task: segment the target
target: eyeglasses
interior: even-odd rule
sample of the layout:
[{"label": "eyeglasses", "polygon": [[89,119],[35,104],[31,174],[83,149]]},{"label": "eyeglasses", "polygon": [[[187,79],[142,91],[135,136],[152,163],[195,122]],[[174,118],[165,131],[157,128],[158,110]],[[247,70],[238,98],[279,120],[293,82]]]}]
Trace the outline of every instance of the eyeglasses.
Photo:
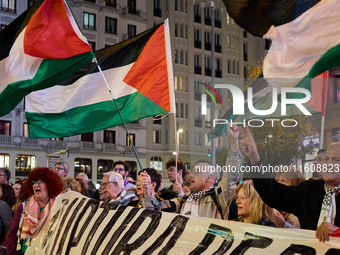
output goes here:
[{"label": "eyeglasses", "polygon": [[38,185],[38,186],[42,184],[46,184],[42,181],[41,180],[37,181],[32,181],[31,185],[34,186],[34,185]]},{"label": "eyeglasses", "polygon": [[52,169],[56,170],[61,171],[59,170],[64,170],[64,168],[62,167],[55,167]]},{"label": "eyeglasses", "polygon": [[101,186],[103,188],[105,188],[107,184],[114,183],[116,182],[104,182],[106,183],[102,183]]},{"label": "eyeglasses", "polygon": [[113,171],[124,171],[124,168],[114,168]]},{"label": "eyeglasses", "polygon": [[6,176],[6,174],[0,174],[0,176]]}]

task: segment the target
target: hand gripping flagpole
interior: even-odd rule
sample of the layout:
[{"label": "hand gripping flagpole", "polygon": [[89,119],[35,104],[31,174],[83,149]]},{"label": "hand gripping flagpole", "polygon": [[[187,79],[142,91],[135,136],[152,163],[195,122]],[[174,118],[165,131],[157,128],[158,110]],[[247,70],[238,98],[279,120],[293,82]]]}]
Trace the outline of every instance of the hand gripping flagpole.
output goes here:
[{"label": "hand gripping flagpole", "polygon": [[98,62],[96,58],[93,58],[92,62],[96,64],[102,76],[104,81],[107,86],[112,99],[114,103],[121,120],[126,131],[126,133],[131,144],[135,155],[138,162],[139,166],[142,172],[143,169],[138,156],[134,145],[127,128],[117,104],[112,94],[111,88],[110,87],[106,79]]}]

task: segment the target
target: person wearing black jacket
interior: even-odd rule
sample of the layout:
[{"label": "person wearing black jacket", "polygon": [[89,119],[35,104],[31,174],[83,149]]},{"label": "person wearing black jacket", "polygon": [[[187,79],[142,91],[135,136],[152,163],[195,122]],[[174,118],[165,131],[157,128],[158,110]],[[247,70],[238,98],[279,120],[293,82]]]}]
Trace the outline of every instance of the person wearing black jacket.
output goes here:
[{"label": "person wearing black jacket", "polygon": [[[322,172],[323,180],[308,180],[295,187],[283,185],[277,182],[272,178],[270,173],[260,176],[263,178],[254,178],[253,181],[255,188],[260,195],[263,201],[268,205],[278,210],[292,213],[298,217],[302,229],[316,230],[316,237],[323,242],[329,240],[329,234],[340,229],[340,162],[340,143],[333,143],[327,148],[322,166],[326,172]],[[244,129],[240,131],[244,138],[240,141],[240,147],[243,152],[250,160],[251,164],[260,167],[261,169],[262,165],[254,139],[248,126]]]}]

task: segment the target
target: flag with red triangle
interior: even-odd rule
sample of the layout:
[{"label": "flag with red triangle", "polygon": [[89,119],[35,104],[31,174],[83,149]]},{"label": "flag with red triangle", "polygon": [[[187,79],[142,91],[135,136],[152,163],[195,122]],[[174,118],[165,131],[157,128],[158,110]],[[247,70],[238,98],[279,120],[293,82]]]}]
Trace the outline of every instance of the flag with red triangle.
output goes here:
[{"label": "flag with red triangle", "polygon": [[[123,118],[126,123],[133,122],[139,119],[169,112],[174,112],[174,100],[173,77],[168,21],[165,22],[142,33],[133,38],[110,47],[94,52]],[[73,74],[58,85],[47,89],[34,92],[27,96],[25,107],[29,128],[29,137],[34,138],[58,138],[101,130],[123,124],[102,76],[95,64],[86,64]]]},{"label": "flag with red triangle", "polygon": [[0,116],[5,115],[12,111],[21,100],[32,91],[48,88],[57,84],[94,57],[92,50],[85,38],[81,33],[65,0],[41,0],[36,3],[28,10],[21,15],[0,32]]}]

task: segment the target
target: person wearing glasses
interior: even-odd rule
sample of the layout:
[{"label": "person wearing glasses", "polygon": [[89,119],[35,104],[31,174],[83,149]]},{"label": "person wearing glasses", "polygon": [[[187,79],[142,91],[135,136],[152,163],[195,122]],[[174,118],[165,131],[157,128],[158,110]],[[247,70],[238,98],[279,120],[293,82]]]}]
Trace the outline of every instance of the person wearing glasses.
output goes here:
[{"label": "person wearing glasses", "polygon": [[132,189],[136,189],[136,186],[128,180],[129,170],[130,170],[129,167],[128,163],[124,161],[118,161],[114,162],[114,169],[112,170],[118,173],[122,176],[124,183],[125,190]]},{"label": "person wearing glasses", "polygon": [[[260,178],[253,178],[254,187],[264,202],[270,206],[279,210],[292,213],[298,217],[300,223],[301,229],[305,229],[316,230],[315,235],[318,240],[322,242],[328,241],[330,235],[340,237],[340,143],[330,143],[327,148],[323,159],[322,164],[318,165],[322,173],[322,180],[310,180],[303,182],[297,186],[286,186],[275,181],[270,173],[263,174]],[[261,168],[262,165],[255,141],[248,126],[242,131],[243,138],[240,142],[240,147],[245,155],[248,157],[252,165]]]},{"label": "person wearing glasses", "polygon": [[14,216],[11,224],[7,241],[7,250],[8,254],[24,254],[31,241],[32,237],[38,234],[45,224],[50,212],[50,210],[54,203],[56,196],[62,192],[62,184],[61,179],[56,172],[50,170],[49,168],[44,167],[42,168],[36,168],[28,175],[27,184],[27,192],[30,196],[30,198],[22,203],[17,210]]},{"label": "person wearing glasses", "polygon": [[[317,155],[314,161],[313,162],[314,165],[317,170],[318,166],[318,165],[322,165],[326,150],[324,149],[320,149],[317,153]],[[321,179],[322,177],[322,173],[317,171],[314,171],[312,175],[313,178],[317,179]]]},{"label": "person wearing glasses", "polygon": [[135,194],[134,192],[130,192],[126,190],[125,190],[123,178],[119,173],[111,171],[104,173],[101,186],[103,191],[103,192],[110,202],[111,203],[117,205],[126,205],[130,202],[138,199]]},{"label": "person wearing glasses", "polygon": [[64,162],[59,162],[55,163],[53,170],[60,176],[58,177],[66,177],[69,171],[69,167],[68,163]]},{"label": "person wearing glasses", "polygon": [[239,130],[236,125],[231,126],[229,122],[227,125],[227,132],[229,136],[230,144],[230,148],[225,165],[227,168],[233,166],[235,171],[232,171],[223,173],[223,176],[220,180],[220,172],[207,163],[201,162],[196,164],[190,172],[190,176],[189,180],[191,193],[187,196],[183,196],[168,200],[159,201],[156,196],[152,194],[151,190],[152,182],[150,176],[146,173],[141,173],[141,178],[138,179],[144,189],[143,200],[143,207],[146,209],[179,213],[185,215],[195,216],[219,219],[228,219],[229,213],[229,208],[235,194],[235,189],[234,185],[239,179],[239,172],[241,164],[241,153],[238,146],[238,140]]}]

